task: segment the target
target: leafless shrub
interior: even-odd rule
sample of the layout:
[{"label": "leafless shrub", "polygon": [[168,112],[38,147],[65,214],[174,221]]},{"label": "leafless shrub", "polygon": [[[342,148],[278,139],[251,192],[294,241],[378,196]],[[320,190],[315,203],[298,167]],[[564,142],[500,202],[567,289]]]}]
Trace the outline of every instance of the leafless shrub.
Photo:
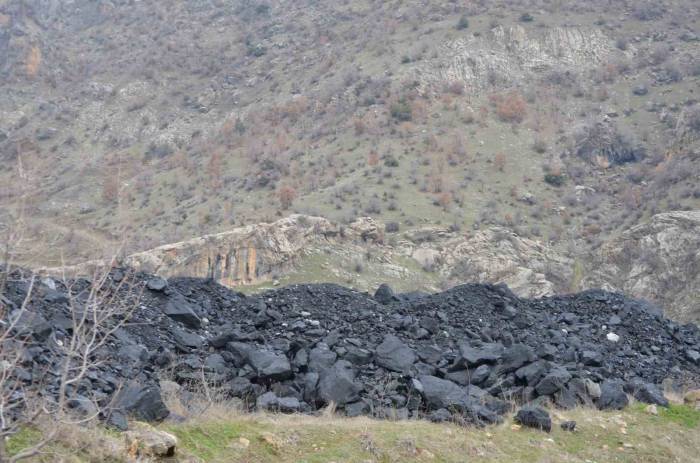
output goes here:
[{"label": "leafless shrub", "polygon": [[[109,406],[81,389],[87,376],[95,373],[101,362],[99,352],[109,341],[113,334],[128,321],[140,298],[140,291],[127,276],[115,284],[109,280],[108,266],[96,269],[90,280],[69,280],[64,273],[58,283],[64,288],[67,301],[61,315],[68,320],[68,329],[48,340],[57,360],[46,368],[52,368],[50,375],[43,376],[51,379],[52,392],[47,392],[40,380],[27,384],[22,374],[27,363],[24,353],[35,342],[33,330],[27,327],[42,315],[30,305],[36,296],[38,276],[34,274],[27,275],[13,266],[18,250],[23,245],[24,215],[21,208],[13,226],[8,227],[3,253],[4,265],[0,272],[0,461],[10,463],[33,457],[54,440],[62,429],[91,422]],[[6,446],[7,438],[28,427],[38,427],[43,424],[41,438],[8,456]],[[6,292],[15,279],[26,285],[22,302],[13,301]],[[83,403],[82,414],[76,414],[74,410],[76,401]]]}]

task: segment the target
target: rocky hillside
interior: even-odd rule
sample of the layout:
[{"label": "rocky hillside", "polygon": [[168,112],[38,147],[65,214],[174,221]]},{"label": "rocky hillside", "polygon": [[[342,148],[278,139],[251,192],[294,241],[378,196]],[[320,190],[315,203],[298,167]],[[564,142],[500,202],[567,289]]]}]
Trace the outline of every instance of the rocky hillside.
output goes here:
[{"label": "rocky hillside", "polygon": [[[649,304],[598,290],[572,295],[531,300],[518,298],[504,286],[470,284],[432,295],[417,292],[397,294],[384,285],[372,296],[331,284],[291,286],[248,297],[207,280],[184,278],[164,279],[117,268],[104,279],[61,281],[45,278],[33,286],[18,271],[10,275],[2,302],[7,308],[4,326],[26,343],[26,352],[12,371],[12,380],[20,383],[10,403],[37,389],[41,397],[59,394],[60,376],[40,382],[36,376],[43,369],[59,371],[73,339],[71,321],[85,311],[95,310],[97,337],[108,336],[91,358],[87,375],[68,390],[72,412],[89,416],[96,411],[110,424],[124,430],[129,416],[151,421],[164,419],[169,413],[160,396],[163,389],[179,394],[199,384],[250,407],[288,412],[312,412],[330,403],[347,414],[392,418],[426,417],[431,420],[479,424],[498,423],[514,403],[529,403],[516,417],[522,424],[550,431],[549,415],[535,407],[550,401],[565,410],[580,404],[594,404],[601,409],[623,409],[628,403],[628,393],[641,402],[669,405],[658,385],[665,380],[671,388],[694,387],[700,383],[700,332],[695,324],[680,325],[669,320]],[[134,310],[109,319],[101,317],[111,306],[126,301]],[[115,330],[110,327],[126,315],[128,321]],[[90,304],[93,295],[106,302],[97,307]],[[3,337],[9,344],[19,338]]]},{"label": "rocky hillside", "polygon": [[[699,177],[700,109],[697,102],[700,15],[696,1],[628,2],[591,1],[441,2],[182,0],[165,5],[158,1],[4,0],[0,10],[0,232],[13,236],[12,225],[22,223],[16,259],[28,265],[55,266],[111,255],[124,246],[128,254],[303,212],[348,225],[363,215],[410,231],[429,226],[475,231],[500,227],[521,237],[544,242],[569,259],[580,259],[568,250],[589,251],[657,213],[700,209]],[[541,279],[520,273],[519,280]]]}]

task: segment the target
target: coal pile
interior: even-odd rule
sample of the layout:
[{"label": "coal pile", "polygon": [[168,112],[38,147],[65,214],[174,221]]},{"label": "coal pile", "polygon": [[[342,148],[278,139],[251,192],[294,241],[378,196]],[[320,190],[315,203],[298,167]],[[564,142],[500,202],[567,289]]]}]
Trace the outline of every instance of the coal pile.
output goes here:
[{"label": "coal pile", "polygon": [[[248,297],[207,280],[182,278],[167,280],[118,268],[110,273],[105,292],[127,277],[134,278],[140,289],[138,305],[125,326],[117,330],[97,356],[101,361],[86,379],[70,389],[78,408],[88,396],[104,407],[102,417],[113,426],[125,429],[127,416],[158,421],[170,414],[161,399],[159,379],[166,375],[188,389],[202,380],[252,409],[312,413],[332,403],[340,413],[388,418],[421,418],[477,424],[497,423],[517,402],[535,407],[546,401],[565,409],[581,404],[616,409],[625,407],[630,394],[642,402],[667,405],[659,386],[666,378],[692,387],[700,384],[700,333],[696,325],[680,325],[663,317],[661,310],[647,303],[600,290],[534,300],[520,299],[502,285],[466,284],[438,294],[394,294],[389,287],[381,287],[374,296],[331,284],[295,285]],[[19,327],[29,338],[18,379],[51,395],[56,382],[37,379],[61,360],[58,345],[68,336],[68,300],[91,285],[87,280],[72,281],[69,288],[57,281],[44,279],[32,295],[28,308],[31,317]],[[10,307],[9,316],[20,307],[27,293],[27,282],[17,274],[10,281],[3,301]],[[522,420],[534,420],[538,415],[523,413]]]}]

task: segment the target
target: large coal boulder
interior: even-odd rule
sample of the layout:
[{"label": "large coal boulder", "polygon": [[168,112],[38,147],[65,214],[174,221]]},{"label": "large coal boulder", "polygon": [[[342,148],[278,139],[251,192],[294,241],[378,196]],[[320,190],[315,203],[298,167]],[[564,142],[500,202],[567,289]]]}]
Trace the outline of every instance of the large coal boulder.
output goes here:
[{"label": "large coal boulder", "polygon": [[355,372],[351,363],[344,360],[340,360],[330,367],[324,370],[320,375],[318,383],[318,397],[326,403],[335,403],[336,405],[343,406],[348,403],[357,401],[360,397],[359,394],[362,389],[362,385],[355,381]]},{"label": "large coal boulder", "polygon": [[377,346],[375,353],[375,360],[378,365],[389,370],[403,373],[409,370],[416,360],[416,353],[397,337],[392,335],[387,335],[381,344]]},{"label": "large coal boulder", "polygon": [[116,395],[114,402],[113,408],[109,410],[109,423],[120,429],[126,429],[127,425],[126,420],[127,416],[136,418],[143,421],[160,421],[168,417],[170,413],[162,400],[160,388],[155,384],[142,384],[136,381],[132,381]]},{"label": "large coal boulder", "polygon": [[619,381],[605,380],[601,386],[601,395],[598,402],[598,407],[601,409],[609,409],[620,410],[624,408],[628,405],[629,401],[628,397],[624,390],[623,386]]}]

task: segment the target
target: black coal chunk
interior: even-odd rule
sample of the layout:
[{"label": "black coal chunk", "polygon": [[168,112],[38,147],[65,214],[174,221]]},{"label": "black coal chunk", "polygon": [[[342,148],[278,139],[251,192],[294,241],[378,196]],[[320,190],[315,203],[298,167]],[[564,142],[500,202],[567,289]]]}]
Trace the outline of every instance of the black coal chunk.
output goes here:
[{"label": "black coal chunk", "polygon": [[515,422],[516,422],[525,426],[549,432],[551,431],[552,423],[551,419],[547,411],[540,407],[527,406],[520,409],[515,416]]}]

